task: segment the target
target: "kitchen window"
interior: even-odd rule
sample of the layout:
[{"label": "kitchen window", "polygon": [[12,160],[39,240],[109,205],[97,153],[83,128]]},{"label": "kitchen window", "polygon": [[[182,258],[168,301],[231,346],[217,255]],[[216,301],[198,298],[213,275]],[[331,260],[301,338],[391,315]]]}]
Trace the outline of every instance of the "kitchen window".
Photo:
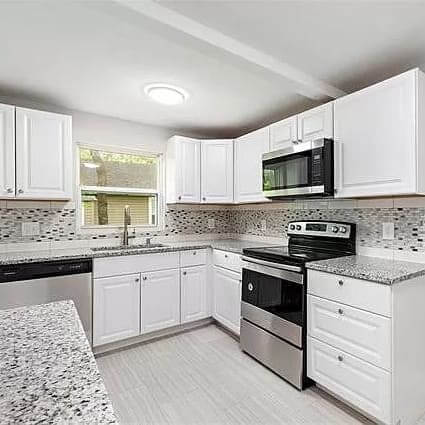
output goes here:
[{"label": "kitchen window", "polygon": [[160,155],[137,152],[119,151],[79,146],[79,174],[80,222],[81,228],[115,228],[123,225],[123,212],[126,205],[130,206],[132,226],[152,228],[158,228],[160,224],[161,202],[161,159]]}]

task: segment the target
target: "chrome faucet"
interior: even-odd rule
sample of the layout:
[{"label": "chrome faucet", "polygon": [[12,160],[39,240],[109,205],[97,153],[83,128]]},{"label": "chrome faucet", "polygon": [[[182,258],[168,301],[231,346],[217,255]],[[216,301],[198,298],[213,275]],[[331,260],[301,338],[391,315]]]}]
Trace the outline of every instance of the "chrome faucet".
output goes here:
[{"label": "chrome faucet", "polygon": [[135,238],[135,231],[133,231],[133,235],[131,236],[128,235],[128,226],[131,225],[131,221],[130,208],[127,204],[124,208],[124,222],[123,241],[123,246],[128,246],[129,244],[129,239],[131,239]]}]

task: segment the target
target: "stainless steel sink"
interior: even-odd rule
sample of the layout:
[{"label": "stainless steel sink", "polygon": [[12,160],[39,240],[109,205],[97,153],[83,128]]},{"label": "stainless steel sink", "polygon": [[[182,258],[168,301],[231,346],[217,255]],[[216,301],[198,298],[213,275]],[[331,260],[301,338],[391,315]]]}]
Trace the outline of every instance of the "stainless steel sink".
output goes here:
[{"label": "stainless steel sink", "polygon": [[165,245],[157,243],[150,243],[152,244],[131,245],[126,246],[124,245],[103,247],[99,247],[91,248],[91,250],[95,252],[104,251],[119,251],[136,250],[145,249],[158,248],[165,247]]}]

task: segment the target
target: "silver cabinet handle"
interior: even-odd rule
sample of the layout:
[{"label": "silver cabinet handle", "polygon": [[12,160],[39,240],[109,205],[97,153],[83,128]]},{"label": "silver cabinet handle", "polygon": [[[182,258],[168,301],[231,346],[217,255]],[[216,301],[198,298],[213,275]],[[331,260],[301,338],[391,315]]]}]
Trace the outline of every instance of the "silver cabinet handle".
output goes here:
[{"label": "silver cabinet handle", "polygon": [[18,192],[19,194],[23,194],[24,192],[24,190],[23,189],[19,189]]},{"label": "silver cabinet handle", "polygon": [[339,286],[343,286],[344,285],[344,281],[342,280],[338,280],[338,282]]},{"label": "silver cabinet handle", "polygon": [[300,142],[297,140],[293,140],[292,142],[293,144],[297,144]]},{"label": "silver cabinet handle", "polygon": [[141,280],[138,278],[136,278],[135,281],[137,283]]},{"label": "silver cabinet handle", "polygon": [[223,256],[226,258],[228,258],[228,255],[226,254]]},{"label": "silver cabinet handle", "polygon": [[180,196],[178,196],[178,200],[181,200],[182,197]]},{"label": "silver cabinet handle", "polygon": [[193,255],[196,255],[197,252],[195,251],[193,251]]},{"label": "silver cabinet handle", "polygon": [[147,279],[147,277],[145,275],[143,278],[143,281],[146,281]]},{"label": "silver cabinet handle", "polygon": [[183,271],[183,274],[184,276],[188,274],[187,273],[186,271]]},{"label": "silver cabinet handle", "polygon": [[339,314],[342,315],[343,315],[344,312],[343,309],[339,308],[338,311]]},{"label": "silver cabinet handle", "polygon": [[344,359],[342,355],[340,355],[336,358],[338,358],[338,361],[342,362]]},{"label": "silver cabinet handle", "polygon": [[206,197],[203,197],[202,200],[205,201],[206,201]]},{"label": "silver cabinet handle", "polygon": [[7,193],[13,193],[13,189],[12,188],[8,188],[6,189]]}]

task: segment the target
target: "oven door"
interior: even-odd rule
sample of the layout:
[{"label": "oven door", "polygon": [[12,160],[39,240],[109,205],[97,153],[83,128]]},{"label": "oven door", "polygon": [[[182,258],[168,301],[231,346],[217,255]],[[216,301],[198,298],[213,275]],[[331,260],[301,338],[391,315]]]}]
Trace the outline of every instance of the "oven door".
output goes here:
[{"label": "oven door", "polygon": [[263,155],[263,192],[265,197],[278,197],[304,195],[333,195],[333,141],[328,139],[321,139],[313,142],[307,142],[284,149],[268,153]]},{"label": "oven door", "polygon": [[244,257],[242,277],[242,318],[262,328],[300,348],[303,347],[302,331],[304,324],[305,293],[304,278],[301,268],[294,266],[289,266],[290,270],[264,265],[264,261]]}]

